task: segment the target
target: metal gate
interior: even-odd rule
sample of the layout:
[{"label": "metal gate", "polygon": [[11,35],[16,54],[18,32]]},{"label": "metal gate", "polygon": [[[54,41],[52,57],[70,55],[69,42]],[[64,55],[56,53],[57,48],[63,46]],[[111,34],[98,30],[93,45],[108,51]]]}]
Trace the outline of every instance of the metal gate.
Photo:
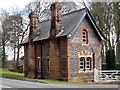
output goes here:
[{"label": "metal gate", "polygon": [[104,70],[100,71],[96,69],[94,69],[94,81],[97,82],[109,82],[116,81],[120,81],[120,71],[118,70]]}]

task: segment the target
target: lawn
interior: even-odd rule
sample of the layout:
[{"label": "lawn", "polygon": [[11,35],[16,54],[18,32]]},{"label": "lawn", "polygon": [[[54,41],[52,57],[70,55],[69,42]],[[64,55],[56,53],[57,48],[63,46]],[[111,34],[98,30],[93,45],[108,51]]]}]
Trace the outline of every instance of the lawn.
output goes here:
[{"label": "lawn", "polygon": [[0,76],[3,76],[13,78],[23,78],[24,76],[24,74],[22,73],[11,72],[6,68],[0,68]]},{"label": "lawn", "polygon": [[47,83],[60,84],[68,84],[68,82],[55,80],[51,80],[39,79],[28,78],[24,77],[24,74],[23,73],[19,73],[10,71],[6,68],[0,68],[0,76],[7,77],[8,78],[19,79],[23,80],[34,81],[43,83]]},{"label": "lawn", "polygon": [[[61,81],[55,80],[39,79],[28,78],[24,77],[24,74],[22,73],[12,72],[10,71],[6,68],[0,68],[0,76],[6,77],[9,78],[17,79],[30,81],[34,81],[42,83],[46,83],[59,84],[70,84],[70,82]],[[119,79],[120,79],[120,76],[116,77]]]}]

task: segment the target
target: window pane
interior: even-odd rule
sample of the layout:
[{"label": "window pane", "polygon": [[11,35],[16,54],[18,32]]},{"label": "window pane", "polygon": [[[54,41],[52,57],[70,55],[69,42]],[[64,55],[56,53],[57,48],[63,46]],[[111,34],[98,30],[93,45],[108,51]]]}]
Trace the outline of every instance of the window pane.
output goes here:
[{"label": "window pane", "polygon": [[83,38],[86,38],[86,36],[83,36]]},{"label": "window pane", "polygon": [[80,66],[80,70],[83,70],[83,66]]},{"label": "window pane", "polygon": [[87,43],[87,33],[88,32],[84,31],[83,31],[82,35],[83,33],[82,37],[83,43]]},{"label": "window pane", "polygon": [[86,39],[83,39],[83,42],[86,42]]},{"label": "window pane", "polygon": [[91,63],[87,62],[85,63],[88,65]]},{"label": "window pane", "polygon": [[87,68],[90,68],[90,66],[87,66]]},{"label": "window pane", "polygon": [[83,35],[86,35],[86,31],[83,31]]},{"label": "window pane", "polygon": [[88,57],[86,60],[86,69],[90,69],[90,61],[92,59]]},{"label": "window pane", "polygon": [[50,71],[50,61],[48,57],[47,59],[47,66],[46,64],[47,68],[47,71]]},{"label": "window pane", "polygon": [[83,58],[80,58],[80,70],[84,70],[84,62],[85,58],[81,57]]}]

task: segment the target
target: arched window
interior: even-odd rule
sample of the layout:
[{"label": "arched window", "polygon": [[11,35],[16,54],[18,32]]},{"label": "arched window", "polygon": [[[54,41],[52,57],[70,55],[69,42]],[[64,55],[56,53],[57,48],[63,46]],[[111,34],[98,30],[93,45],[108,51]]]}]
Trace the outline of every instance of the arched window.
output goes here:
[{"label": "arched window", "polygon": [[85,58],[83,57],[81,57],[80,60],[80,70],[84,70],[85,68],[85,64],[84,61],[85,63]]},{"label": "arched window", "polygon": [[86,30],[83,30],[82,37],[83,43],[86,44],[88,43],[88,34]]},{"label": "arched window", "polygon": [[91,59],[92,58],[88,57],[86,59],[86,69],[90,70],[91,68]]},{"label": "arched window", "polygon": [[81,71],[86,70],[91,70],[91,58],[89,57],[81,57],[80,60],[80,70],[83,70]]}]

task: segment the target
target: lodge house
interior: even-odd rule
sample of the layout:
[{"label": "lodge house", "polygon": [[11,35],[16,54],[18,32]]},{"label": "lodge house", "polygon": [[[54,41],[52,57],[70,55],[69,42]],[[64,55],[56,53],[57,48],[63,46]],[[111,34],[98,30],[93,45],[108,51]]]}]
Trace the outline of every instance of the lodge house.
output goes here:
[{"label": "lodge house", "polygon": [[51,12],[51,19],[45,20],[38,23],[37,19],[38,15],[34,12],[30,13],[29,16],[30,20],[30,24],[29,31],[30,29],[29,36],[20,44],[25,47],[24,48],[24,73],[26,77],[40,78],[49,79],[64,80],[71,81],[76,79],[77,80],[81,80],[84,78],[88,81],[92,81],[93,79],[94,72],[94,68],[96,68],[101,71],[102,49],[102,40],[104,40],[104,36],[103,35],[96,24],[90,12],[87,8],[85,8],[78,10],[62,15],[61,15],[60,11],[61,9],[61,4],[57,2],[52,4],[50,8]]}]

